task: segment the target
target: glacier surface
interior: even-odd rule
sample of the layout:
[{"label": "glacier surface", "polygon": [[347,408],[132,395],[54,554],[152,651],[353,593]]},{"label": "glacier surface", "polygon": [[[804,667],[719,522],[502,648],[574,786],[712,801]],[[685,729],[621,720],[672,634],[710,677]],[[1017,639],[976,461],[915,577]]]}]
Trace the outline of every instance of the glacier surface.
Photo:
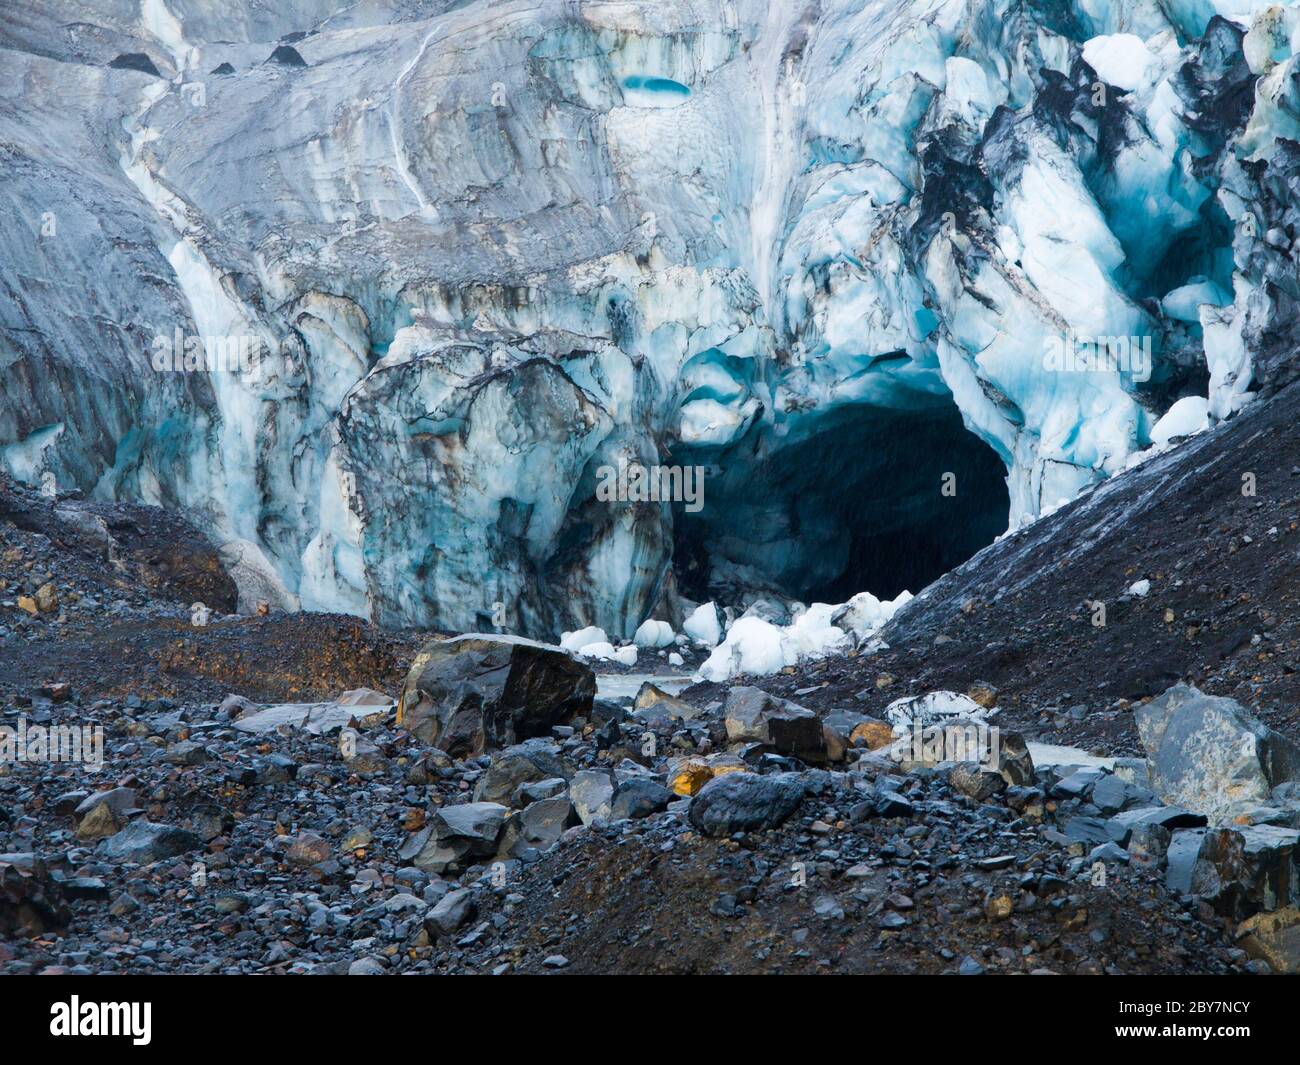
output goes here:
[{"label": "glacier surface", "polygon": [[[515,631],[548,638],[590,627],[626,640],[651,616],[682,632],[681,592],[698,602],[758,590],[805,601],[914,590],[985,543],[1119,471],[1150,445],[1224,418],[1295,375],[1300,16],[1295,6],[1236,0],[662,0],[614,3],[289,0],[267,6],[208,0],[35,0],[0,19],[0,171],[15,217],[0,233],[0,463],[19,478],[185,510],[214,534],[247,592],[287,608],[338,610],[393,624]],[[829,606],[783,620],[743,617],[724,637],[713,612],[684,626],[720,645],[714,656],[775,662],[834,641]],[[598,470],[623,463],[699,465],[707,471],[700,515],[663,501],[596,499]],[[243,337],[256,353],[241,371],[158,368],[158,341],[198,337],[205,353]]]}]

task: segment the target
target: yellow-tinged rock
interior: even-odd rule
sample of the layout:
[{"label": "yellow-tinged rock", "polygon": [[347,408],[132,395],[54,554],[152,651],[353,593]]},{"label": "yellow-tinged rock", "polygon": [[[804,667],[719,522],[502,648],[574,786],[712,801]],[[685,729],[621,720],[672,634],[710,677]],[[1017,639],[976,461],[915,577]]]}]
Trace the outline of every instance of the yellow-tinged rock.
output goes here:
[{"label": "yellow-tinged rock", "polygon": [[733,755],[723,753],[704,760],[697,758],[684,758],[670,763],[668,774],[668,787],[676,794],[684,796],[693,796],[711,780],[716,777],[735,772],[749,772],[749,767],[742,761]]},{"label": "yellow-tinged rock", "polygon": [[866,721],[855,726],[850,735],[850,740],[854,742],[863,741],[870,750],[875,750],[889,745],[894,739],[892,729],[887,723],[879,721]]},{"label": "yellow-tinged rock", "polygon": [[19,596],[17,602],[18,607],[28,613],[34,616],[39,613],[39,609],[34,598],[27,596]]},{"label": "yellow-tinged rock", "polygon": [[54,613],[58,608],[58,597],[56,588],[52,583],[48,582],[39,587],[35,594],[36,605],[42,613]]},{"label": "yellow-tinged rock", "polygon": [[676,766],[670,771],[668,785],[675,794],[683,796],[694,796],[714,775],[713,770],[706,764],[696,761],[686,761]]},{"label": "yellow-tinged rock", "polygon": [[1278,974],[1300,975],[1300,908],[1292,906],[1269,912],[1257,914],[1244,921],[1238,926],[1237,933],[1240,946],[1253,958],[1265,960]]}]

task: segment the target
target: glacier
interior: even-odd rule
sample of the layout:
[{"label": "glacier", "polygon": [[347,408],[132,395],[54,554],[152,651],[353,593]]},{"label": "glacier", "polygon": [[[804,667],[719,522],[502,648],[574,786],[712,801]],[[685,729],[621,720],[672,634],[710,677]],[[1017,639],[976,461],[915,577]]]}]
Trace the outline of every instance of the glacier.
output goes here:
[{"label": "glacier", "polygon": [[[0,168],[15,220],[0,233],[0,464],[14,476],[105,499],[136,499],[185,512],[217,540],[247,603],[355,614],[387,624],[515,632],[548,639],[589,628],[626,641],[649,619],[772,663],[835,642],[830,603],[916,591],[990,542],[1131,465],[1136,455],[1226,418],[1296,376],[1300,9],[1250,0],[836,0],[771,4],[748,0],[565,3],[296,0],[257,6],[203,0],[40,0],[0,15]],[[704,467],[704,507],[597,499],[598,469],[632,463]],[[156,339],[254,339],[252,373],[158,371],[151,357]],[[750,604],[758,597],[793,604],[780,618],[745,615],[730,646],[713,610],[685,626],[696,602]]]}]

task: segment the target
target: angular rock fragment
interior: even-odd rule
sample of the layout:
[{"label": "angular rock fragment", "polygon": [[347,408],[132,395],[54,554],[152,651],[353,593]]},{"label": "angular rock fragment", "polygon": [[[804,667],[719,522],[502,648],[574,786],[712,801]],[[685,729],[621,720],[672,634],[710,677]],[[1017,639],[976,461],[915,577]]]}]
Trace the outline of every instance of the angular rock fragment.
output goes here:
[{"label": "angular rock fragment", "polygon": [[1195,688],[1180,683],[1135,712],[1135,720],[1151,766],[1151,786],[1164,802],[1206,815],[1212,823],[1224,823],[1251,807],[1266,804],[1272,787],[1300,778],[1300,747],[1256,720],[1234,700],[1206,695]]},{"label": "angular rock fragment", "polygon": [[111,859],[142,864],[147,864],[202,849],[203,843],[197,834],[186,829],[136,819],[115,835],[101,842],[99,848],[102,854]]},{"label": "angular rock fragment", "polygon": [[399,705],[398,723],[418,738],[455,756],[476,755],[527,739],[548,735],[553,726],[590,714],[596,689],[593,670],[559,648],[516,637],[477,634],[429,642],[416,656],[407,677]]},{"label": "angular rock fragment", "polygon": [[731,743],[754,742],[768,746],[777,751],[812,762],[824,762],[827,758],[827,745],[821,721],[816,714],[787,700],[781,699],[754,687],[742,686],[730,690],[724,713],[728,739]]},{"label": "angular rock fragment", "polygon": [[50,875],[44,862],[31,853],[0,853],[0,940],[20,937],[31,937],[63,928],[70,919],[70,912],[64,901],[60,886]]},{"label": "angular rock fragment", "polygon": [[474,800],[508,804],[523,785],[551,778],[562,778],[571,775],[561,758],[559,747],[552,741],[540,738],[534,738],[507,748],[493,755],[491,764],[475,785]]}]

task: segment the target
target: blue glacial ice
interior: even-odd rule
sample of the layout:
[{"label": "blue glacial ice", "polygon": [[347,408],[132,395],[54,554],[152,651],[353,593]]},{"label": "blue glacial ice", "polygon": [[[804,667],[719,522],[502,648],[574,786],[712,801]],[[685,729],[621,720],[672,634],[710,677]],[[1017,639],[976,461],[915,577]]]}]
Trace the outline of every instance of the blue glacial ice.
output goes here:
[{"label": "blue glacial ice", "polygon": [[[247,599],[445,629],[504,629],[549,639],[595,626],[612,648],[653,619],[675,632],[712,629],[694,604],[727,602],[735,622],[706,641],[766,667],[870,628],[832,625],[835,607],[860,591],[889,602],[1157,447],[1223,419],[1290,377],[1300,320],[1293,252],[1299,167],[1298,6],[1236,0],[825,0],[820,6],[740,0],[352,5],[298,0],[235,13],[215,0],[93,0],[79,17],[98,30],[73,40],[43,4],[0,30],[10,76],[0,94],[0,169],[18,221],[0,233],[0,272],[9,298],[0,311],[0,463],[17,477],[185,510],[220,542]],[[623,463],[699,465],[708,471],[699,515],[667,502],[597,500],[598,469]],[[252,373],[158,371],[150,346],[178,330],[211,346],[238,335],[258,344]],[[146,55],[157,74],[113,62],[126,52]],[[776,617],[742,613],[757,600],[784,604]],[[289,37],[304,66],[274,58]]]}]

